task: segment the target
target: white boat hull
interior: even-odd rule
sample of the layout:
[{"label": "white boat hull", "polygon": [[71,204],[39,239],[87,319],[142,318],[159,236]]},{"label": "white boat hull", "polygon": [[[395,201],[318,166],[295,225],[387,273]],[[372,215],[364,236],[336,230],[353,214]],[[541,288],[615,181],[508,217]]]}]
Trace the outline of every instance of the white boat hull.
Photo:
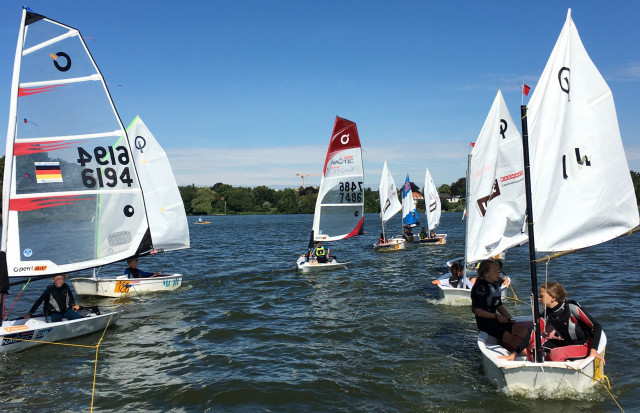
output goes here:
[{"label": "white boat hull", "polygon": [[[478,346],[482,354],[485,375],[498,386],[510,392],[517,392],[526,391],[529,395],[533,389],[536,394],[547,396],[562,395],[569,393],[582,393],[590,390],[604,375],[604,367],[601,361],[592,357],[572,361],[535,363],[529,361],[521,354],[515,361],[499,360],[498,356],[511,354],[507,350],[498,344],[498,340],[484,332],[480,332],[478,338]],[[603,331],[599,345],[598,352],[604,354],[607,342],[606,336]],[[531,321],[530,317],[515,317],[519,321]]]},{"label": "white boat hull", "polygon": [[[439,284],[437,284],[443,299],[447,301],[463,301],[469,303],[471,302],[471,297],[470,293],[473,285],[469,279],[477,277],[477,273],[475,272],[468,271],[467,274],[468,279],[465,288],[459,287],[452,287],[448,281],[451,276],[449,273],[445,274],[438,278]],[[501,286],[501,294],[502,298],[505,298],[510,284],[510,278],[509,280],[509,284]]]},{"label": "white boat hull", "polygon": [[297,260],[296,266],[298,271],[306,272],[325,271],[337,269],[342,268],[346,268],[349,262],[338,262],[334,259],[327,263],[319,263],[314,260],[306,261],[306,257],[303,255]]},{"label": "white boat hull", "polygon": [[176,290],[181,286],[182,280],[182,274],[174,274],[164,276],[145,278],[129,278],[123,276],[112,278],[98,278],[97,280],[92,278],[76,278],[70,279],[77,294],[81,295],[85,295],[109,297],[120,297],[126,295],[144,294],[153,292],[170,291]]},{"label": "white boat hull", "polygon": [[4,353],[21,351],[44,343],[40,342],[54,342],[69,339],[102,330],[108,325],[113,325],[121,315],[122,311],[116,311],[116,312],[90,316],[75,320],[64,320],[60,322],[47,323],[44,317],[34,317],[27,319],[20,319],[3,321],[0,330],[0,353]]},{"label": "white boat hull", "polygon": [[373,244],[374,251],[395,251],[405,249],[406,245],[406,241],[402,238],[391,238],[387,243],[379,244]]}]

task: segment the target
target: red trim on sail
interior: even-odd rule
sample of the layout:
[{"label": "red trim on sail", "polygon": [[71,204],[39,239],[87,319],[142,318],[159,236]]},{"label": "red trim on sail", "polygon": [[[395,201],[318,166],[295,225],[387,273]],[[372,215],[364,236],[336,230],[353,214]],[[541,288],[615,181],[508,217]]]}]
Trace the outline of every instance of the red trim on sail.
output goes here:
[{"label": "red trim on sail", "polygon": [[362,217],[353,231],[352,231],[343,238],[347,238],[355,236],[363,234],[362,233],[362,228],[364,221],[364,220]]},{"label": "red trim on sail", "polygon": [[58,87],[65,86],[67,85],[59,84],[61,85],[53,85],[41,87],[29,88],[25,88],[19,87],[18,94],[19,97],[29,96],[35,94],[51,91]]},{"label": "red trim on sail", "polygon": [[81,201],[95,200],[98,196],[87,196],[66,195],[62,196],[55,196],[32,198],[28,198],[10,199],[9,206],[9,210],[14,211],[28,211],[63,205],[70,205],[75,204]]},{"label": "red trim on sail", "polygon": [[326,174],[327,164],[329,160],[333,155],[335,153],[339,151],[351,148],[358,148],[361,146],[355,122],[336,116],[336,118],[333,131],[324,165],[323,174],[324,176]]},{"label": "red trim on sail", "polygon": [[56,150],[73,148],[80,141],[49,141],[45,142],[36,142],[18,143],[14,143],[14,150],[13,152],[14,156],[30,155],[31,154],[43,152],[47,152]]}]

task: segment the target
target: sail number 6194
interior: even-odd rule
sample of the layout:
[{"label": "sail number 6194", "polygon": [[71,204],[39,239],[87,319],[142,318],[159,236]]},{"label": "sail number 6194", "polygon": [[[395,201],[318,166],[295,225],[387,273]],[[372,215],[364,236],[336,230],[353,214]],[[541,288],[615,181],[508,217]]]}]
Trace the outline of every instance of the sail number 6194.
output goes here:
[{"label": "sail number 6194", "polygon": [[98,146],[93,149],[93,154],[89,153],[83,147],[78,147],[78,156],[77,163],[84,167],[95,159],[100,166],[94,169],[90,168],[83,169],[81,174],[83,185],[88,188],[93,188],[97,185],[102,188],[106,185],[108,187],[114,187],[118,185],[118,180],[129,187],[132,185],[133,181],[128,167],[124,167],[119,177],[115,168],[110,167],[102,168],[108,165],[128,165],[130,161],[130,157],[126,146],[119,146],[114,149],[111,145],[107,148]]}]

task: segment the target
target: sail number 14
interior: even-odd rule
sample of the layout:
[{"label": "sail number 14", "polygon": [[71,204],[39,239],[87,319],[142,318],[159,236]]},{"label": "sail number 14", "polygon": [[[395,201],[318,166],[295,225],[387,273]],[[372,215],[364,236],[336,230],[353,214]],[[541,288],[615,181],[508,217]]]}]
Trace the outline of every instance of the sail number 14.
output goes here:
[{"label": "sail number 14", "polygon": [[344,182],[340,182],[339,187],[340,203],[348,202],[347,203],[363,203],[363,196],[362,181],[357,182],[349,181]]},{"label": "sail number 14", "polygon": [[94,147],[93,154],[87,152],[83,147],[78,147],[78,156],[77,163],[84,167],[95,159],[100,166],[94,169],[88,168],[82,170],[81,175],[83,184],[88,188],[93,188],[97,185],[102,188],[106,185],[108,187],[114,187],[118,185],[118,180],[129,187],[132,185],[133,181],[130,174],[129,167],[124,167],[119,177],[115,168],[109,167],[102,168],[108,165],[128,165],[130,161],[130,157],[126,146],[117,146],[115,149],[111,146],[105,148],[101,146]]}]

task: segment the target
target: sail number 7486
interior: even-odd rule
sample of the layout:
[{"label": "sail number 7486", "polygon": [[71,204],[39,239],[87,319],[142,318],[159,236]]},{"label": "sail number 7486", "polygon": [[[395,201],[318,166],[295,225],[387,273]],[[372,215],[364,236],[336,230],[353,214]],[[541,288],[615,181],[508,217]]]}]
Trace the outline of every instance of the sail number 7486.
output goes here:
[{"label": "sail number 7486", "polygon": [[93,149],[93,154],[89,153],[83,147],[78,147],[78,156],[77,163],[84,167],[95,159],[100,166],[94,169],[90,168],[83,169],[81,173],[83,185],[89,188],[93,188],[97,185],[102,188],[106,185],[108,187],[114,187],[118,185],[118,178],[122,184],[126,184],[129,188],[133,183],[128,166],[124,167],[119,177],[115,168],[110,167],[102,168],[108,165],[128,165],[130,161],[130,157],[126,146],[119,146],[114,149],[111,145],[107,149],[99,145]]},{"label": "sail number 7486", "polygon": [[340,203],[348,202],[346,203],[359,203],[363,202],[363,198],[362,187],[363,181],[356,182],[350,181],[346,181],[344,182],[340,182],[339,187]]}]

